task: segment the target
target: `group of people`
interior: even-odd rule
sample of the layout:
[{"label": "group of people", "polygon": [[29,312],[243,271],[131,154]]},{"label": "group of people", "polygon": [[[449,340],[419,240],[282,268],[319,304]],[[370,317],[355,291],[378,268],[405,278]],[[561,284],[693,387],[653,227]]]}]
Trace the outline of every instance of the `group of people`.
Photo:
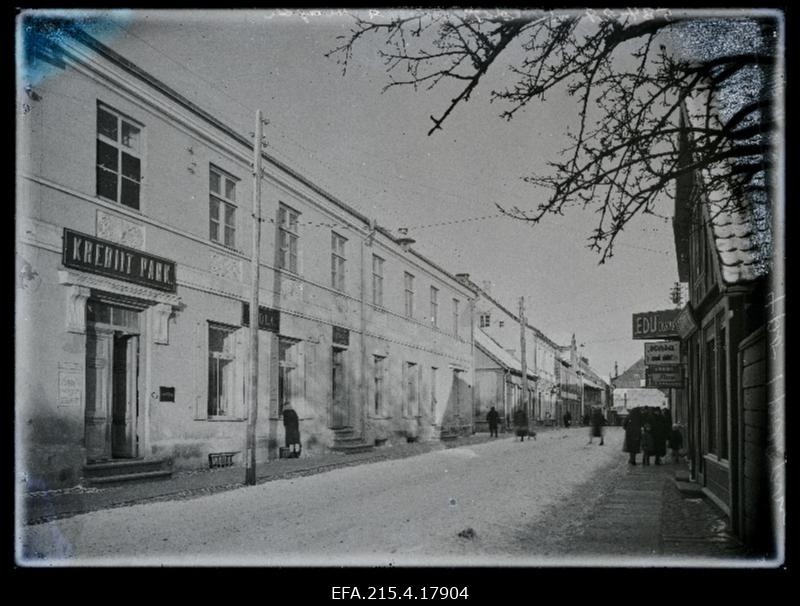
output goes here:
[{"label": "group of people", "polygon": [[642,460],[642,465],[650,465],[650,461],[653,457],[655,465],[660,465],[665,456],[668,442],[671,450],[673,462],[678,462],[683,441],[682,434],[678,425],[673,425],[669,409],[656,407],[639,407],[631,410],[623,424],[625,432],[623,451],[629,453],[629,464],[636,465],[636,455],[641,451],[643,455]]},{"label": "group of people", "polygon": [[[513,418],[513,423],[516,435],[523,441],[526,437],[536,437],[536,433],[529,430],[528,417],[524,408],[518,408],[514,411]],[[486,417],[489,427],[491,437],[498,437],[498,428],[500,416],[497,410],[492,406]]]}]

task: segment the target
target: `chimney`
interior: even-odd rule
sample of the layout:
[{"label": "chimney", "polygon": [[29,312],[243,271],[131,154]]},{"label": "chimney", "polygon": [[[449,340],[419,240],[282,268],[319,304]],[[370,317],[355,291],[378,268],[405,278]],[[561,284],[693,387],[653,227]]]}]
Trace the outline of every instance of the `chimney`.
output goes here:
[{"label": "chimney", "polygon": [[396,238],[396,241],[406,253],[409,249],[409,246],[414,243],[416,243],[414,239],[408,236],[408,228],[403,227],[398,229],[400,237]]},{"label": "chimney", "polygon": [[469,278],[470,274],[466,273],[457,273],[456,275],[455,273],[455,278],[460,282],[465,285],[469,283]]},{"label": "chimney", "polygon": [[491,296],[492,292],[493,282],[488,280],[484,280],[482,283],[482,289],[487,295]]}]

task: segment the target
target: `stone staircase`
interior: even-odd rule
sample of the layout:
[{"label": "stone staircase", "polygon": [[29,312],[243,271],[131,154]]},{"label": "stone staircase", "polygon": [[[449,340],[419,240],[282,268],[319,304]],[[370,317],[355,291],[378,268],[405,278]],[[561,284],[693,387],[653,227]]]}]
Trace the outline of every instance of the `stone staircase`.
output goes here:
[{"label": "stone staircase", "polygon": [[90,463],[85,464],[83,468],[83,477],[85,482],[91,485],[117,484],[142,480],[148,480],[168,478],[172,476],[172,460],[166,459],[127,459]]},{"label": "stone staircase", "polygon": [[368,452],[374,449],[374,445],[364,442],[361,437],[354,435],[352,426],[343,428],[334,429],[334,440],[331,449],[334,451],[346,454],[353,454],[357,453]]}]

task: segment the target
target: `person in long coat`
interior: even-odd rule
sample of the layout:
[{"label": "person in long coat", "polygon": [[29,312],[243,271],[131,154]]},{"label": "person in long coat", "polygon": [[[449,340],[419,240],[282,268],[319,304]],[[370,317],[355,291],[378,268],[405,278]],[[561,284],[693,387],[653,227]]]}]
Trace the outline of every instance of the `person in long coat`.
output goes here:
[{"label": "person in long coat", "polygon": [[636,465],[636,454],[640,451],[641,443],[642,417],[640,408],[635,408],[630,411],[623,424],[625,432],[623,451],[629,453],[629,464]]},{"label": "person in long coat", "polygon": [[301,449],[299,427],[299,417],[290,404],[285,404],[283,411],[283,421],[285,432],[285,441],[286,447],[290,448],[293,457],[298,457]]},{"label": "person in long coat", "polygon": [[520,437],[520,441],[524,441],[525,436],[528,434],[528,420],[526,412],[524,408],[520,407],[514,413],[513,419],[516,435]]},{"label": "person in long coat", "polygon": [[489,426],[490,432],[490,437],[498,437],[498,430],[499,414],[493,405],[486,417]]},{"label": "person in long coat", "polygon": [[604,445],[603,432],[603,426],[605,423],[605,419],[600,408],[598,407],[594,407],[590,416],[591,422],[589,445],[593,443],[593,437],[599,437],[600,439],[599,445]]},{"label": "person in long coat", "polygon": [[655,465],[661,465],[661,458],[666,456],[666,444],[670,428],[667,424],[667,420],[661,408],[654,408],[652,416],[652,426],[654,445]]}]

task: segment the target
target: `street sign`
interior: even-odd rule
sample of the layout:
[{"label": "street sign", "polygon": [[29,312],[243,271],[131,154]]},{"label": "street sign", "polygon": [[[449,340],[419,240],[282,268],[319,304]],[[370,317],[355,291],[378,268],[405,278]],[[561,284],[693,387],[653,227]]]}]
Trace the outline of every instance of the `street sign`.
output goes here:
[{"label": "street sign", "polygon": [[683,365],[655,365],[646,367],[646,387],[665,388],[663,387],[677,388],[684,387]]},{"label": "street sign", "polygon": [[676,327],[682,340],[683,339],[687,339],[697,328],[697,323],[694,318],[693,310],[691,304],[687,303],[679,315],[676,321]]},{"label": "street sign", "polygon": [[679,338],[676,323],[677,318],[681,310],[679,309],[671,309],[633,314],[633,339],[670,338]]},{"label": "street sign", "polygon": [[645,343],[645,365],[649,366],[656,365],[675,365],[681,363],[680,352],[680,341],[663,341],[659,342],[649,342]]}]

